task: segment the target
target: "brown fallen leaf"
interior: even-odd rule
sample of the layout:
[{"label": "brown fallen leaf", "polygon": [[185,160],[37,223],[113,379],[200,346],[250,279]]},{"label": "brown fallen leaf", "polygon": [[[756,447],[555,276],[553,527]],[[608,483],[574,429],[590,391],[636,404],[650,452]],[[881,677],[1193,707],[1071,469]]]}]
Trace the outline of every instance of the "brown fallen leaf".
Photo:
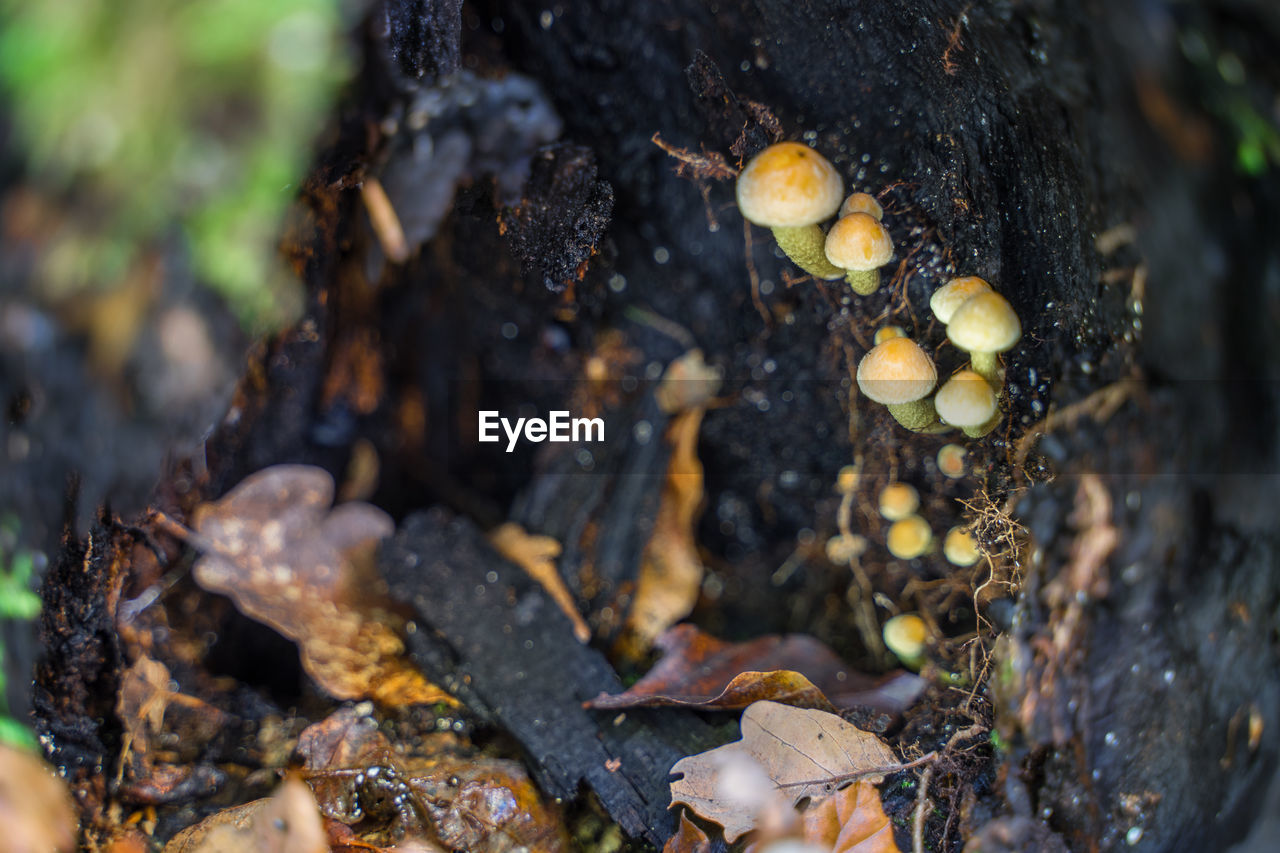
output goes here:
[{"label": "brown fallen leaf", "polygon": [[[894,837],[892,825],[884,811],[879,793],[870,782],[856,782],[842,790],[803,811],[800,840],[818,849],[838,853],[900,853]],[[761,839],[746,846],[742,853],[763,853],[774,839]]]},{"label": "brown fallen leaf", "polygon": [[42,853],[46,851],[70,851],[75,849],[78,825],[71,798],[66,785],[45,762],[32,753],[0,742],[0,851],[7,853]]},{"label": "brown fallen leaf", "polygon": [[620,695],[601,694],[584,705],[599,709],[658,706],[700,706],[730,709],[745,707],[756,701],[769,700],[798,707],[828,710],[865,706],[888,712],[900,712],[911,705],[925,687],[921,677],[900,670],[878,679],[850,670],[832,650],[814,638],[804,635],[773,635],[738,644],[721,641],[690,624],[680,624],[664,632],[654,645],[664,653],[662,659],[637,683]]},{"label": "brown fallen leaf", "polygon": [[412,837],[442,848],[487,853],[513,853],[517,850],[560,851],[569,847],[557,810],[544,803],[520,763],[483,757],[449,734],[416,739],[412,755],[394,747],[369,714],[373,706],[345,706],[301,733],[296,751],[304,760],[304,770],[324,816],[377,836]]},{"label": "brown fallen leaf", "polygon": [[507,559],[518,565],[544,588],[572,623],[575,636],[580,642],[587,643],[591,637],[591,630],[577,609],[573,596],[556,569],[555,560],[562,552],[562,545],[553,537],[529,534],[520,524],[509,522],[501,525],[489,533],[488,538],[493,547]]},{"label": "brown fallen leaf", "polygon": [[703,468],[696,454],[697,436],[705,409],[694,408],[675,414],[668,427],[667,436],[673,447],[661,500],[652,531],[643,553],[633,601],[618,643],[618,651],[626,657],[637,659],[644,655],[663,632],[691,612],[699,595],[704,569],[697,553],[694,526],[703,497]]},{"label": "brown fallen leaf", "polygon": [[217,501],[200,505],[193,515],[196,534],[185,537],[204,553],[194,566],[194,579],[206,590],[230,596],[240,610],[298,643],[304,669],[328,694],[341,699],[372,698],[388,706],[456,701],[431,683],[403,658],[402,619],[382,604],[373,556],[377,543],[395,530],[389,515],[372,505],[356,502],[331,507],[334,491],[333,478],[323,469],[301,465],[278,465],[254,473]]},{"label": "brown fallen leaf", "polygon": [[711,847],[707,834],[699,827],[690,820],[683,811],[680,817],[678,831],[664,844],[663,853],[710,853]]},{"label": "brown fallen leaf", "polygon": [[220,811],[174,836],[164,848],[163,853],[329,853],[327,837],[315,799],[307,785],[296,777],[285,780],[271,797]]},{"label": "brown fallen leaf", "polygon": [[670,771],[683,777],[671,783],[672,803],[683,803],[699,815],[724,827],[725,839],[731,842],[761,825],[772,806],[756,789],[744,795],[737,789],[759,786],[748,778],[753,767],[774,786],[774,791],[792,806],[806,798],[818,802],[849,781],[852,774],[864,774],[862,780],[874,784],[896,768],[897,757],[877,736],[859,729],[835,715],[818,710],[801,709],[766,701],[748,706],[741,719],[742,740],[679,760]]}]

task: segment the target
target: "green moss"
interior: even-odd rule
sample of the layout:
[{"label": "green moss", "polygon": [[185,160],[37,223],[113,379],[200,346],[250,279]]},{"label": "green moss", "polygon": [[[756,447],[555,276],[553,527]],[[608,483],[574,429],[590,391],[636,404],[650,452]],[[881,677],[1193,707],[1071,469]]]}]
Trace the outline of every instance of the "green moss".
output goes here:
[{"label": "green moss", "polygon": [[138,254],[171,235],[176,224],[188,240],[197,274],[224,294],[246,325],[256,330],[280,324],[290,282],[276,251],[281,223],[308,165],[315,138],[351,65],[344,52],[340,0],[121,0],[106,4],[93,0],[0,1],[0,85],[6,88],[31,180],[51,195],[73,193],[73,231],[65,236],[61,262],[38,276],[62,295],[84,289],[112,287]]},{"label": "green moss", "polygon": [[[19,530],[17,520],[10,515],[0,520],[0,620],[27,621],[35,619],[40,612],[41,600],[33,590],[34,558],[30,551],[16,547]],[[7,655],[3,640],[3,632],[0,632],[0,742],[34,746],[35,740],[29,729],[10,716],[6,695]]]}]

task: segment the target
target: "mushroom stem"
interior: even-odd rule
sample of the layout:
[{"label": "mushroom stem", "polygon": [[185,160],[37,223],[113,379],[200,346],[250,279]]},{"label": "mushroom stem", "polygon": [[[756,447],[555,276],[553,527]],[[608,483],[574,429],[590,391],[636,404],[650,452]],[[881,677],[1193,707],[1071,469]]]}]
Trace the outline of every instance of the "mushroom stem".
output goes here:
[{"label": "mushroom stem", "polygon": [[980,438],[984,437],[992,431],[1000,420],[1001,414],[998,409],[995,414],[986,422],[978,426],[962,427],[964,434],[971,438]]},{"label": "mushroom stem", "polygon": [[847,270],[845,277],[852,290],[859,295],[869,295],[877,291],[880,286],[880,274],[878,268],[864,271],[854,270]]},{"label": "mushroom stem", "polygon": [[915,432],[921,432],[927,430],[938,422],[932,397],[904,403],[886,405],[890,413],[903,427]]},{"label": "mushroom stem", "polygon": [[998,354],[991,352],[979,352],[975,351],[970,353],[970,359],[971,369],[986,379],[998,395],[1003,387],[1003,378],[1000,370]]},{"label": "mushroom stem", "polygon": [[827,260],[825,252],[825,234],[817,224],[802,226],[776,226],[772,228],[773,235],[778,245],[793,263],[814,277],[826,280],[835,280],[845,277],[845,270],[835,266]]}]

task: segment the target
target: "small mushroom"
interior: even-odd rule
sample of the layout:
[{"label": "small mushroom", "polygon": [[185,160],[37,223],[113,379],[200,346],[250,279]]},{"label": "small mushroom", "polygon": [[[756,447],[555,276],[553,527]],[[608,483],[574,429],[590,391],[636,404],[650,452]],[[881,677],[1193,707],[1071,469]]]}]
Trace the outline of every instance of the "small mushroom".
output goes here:
[{"label": "small mushroom", "polygon": [[833,216],[841,204],[843,182],[834,166],[822,155],[805,145],[792,141],[770,145],[758,154],[742,169],[736,185],[737,203],[744,218],[756,225],[770,228],[779,246],[796,265],[817,278],[835,280],[845,276],[844,270],[831,264],[824,254],[824,234],[818,224]]},{"label": "small mushroom", "polygon": [[948,562],[959,567],[968,567],[977,562],[981,555],[975,539],[971,533],[958,526],[951,528],[944,537],[943,548],[943,553]]},{"label": "small mushroom", "polygon": [[899,521],[915,513],[919,506],[919,495],[915,488],[908,484],[899,482],[894,482],[884,487],[879,496],[879,511],[882,517],[889,521]]},{"label": "small mushroom", "polygon": [[856,466],[852,465],[845,465],[838,471],[835,486],[837,493],[843,495],[847,495],[852,493],[856,487],[858,479],[858,470]]},{"label": "small mushroom", "polygon": [[998,421],[998,409],[997,396],[990,383],[982,376],[971,370],[961,370],[952,376],[938,391],[934,398],[934,405],[939,419],[943,422],[961,428],[970,438],[979,438],[990,432]]},{"label": "small mushroom", "polygon": [[861,212],[869,214],[879,221],[883,219],[883,209],[875,197],[867,193],[856,192],[849,195],[842,204],[837,217],[842,218],[854,212]]},{"label": "small mushroom", "polygon": [[847,270],[846,280],[855,293],[867,295],[874,293],[880,286],[879,268],[885,265],[893,256],[893,243],[886,229],[875,217],[867,213],[855,212],[839,219],[827,234],[825,242],[825,256],[833,265]]},{"label": "small mushroom", "polygon": [[825,552],[828,559],[836,565],[847,565],[866,551],[867,544],[866,539],[859,534],[839,534],[828,539],[825,545]]},{"label": "small mushroom", "polygon": [[888,340],[871,349],[860,361],[857,372],[857,382],[862,392],[873,401],[886,405],[893,417],[906,428],[915,431],[922,431],[936,424],[936,416],[932,401],[927,398],[935,386],[937,377],[935,366],[927,354],[910,338],[902,337]]},{"label": "small mushroom", "polygon": [[888,619],[883,628],[884,645],[897,656],[904,665],[912,669],[919,669],[924,660],[927,637],[927,629],[921,617],[915,614],[900,614]]},{"label": "small mushroom", "polygon": [[993,291],[973,295],[956,310],[947,326],[947,335],[954,345],[970,354],[971,368],[998,389],[1002,386],[998,362],[998,354],[1012,348],[1021,337],[1021,328],[1019,319],[1006,299]]},{"label": "small mushroom", "polygon": [[930,299],[930,308],[939,321],[945,324],[949,323],[956,310],[968,299],[980,293],[990,292],[992,288],[984,279],[974,276],[967,276],[952,279],[933,293]]},{"label": "small mushroom", "polygon": [[945,476],[951,479],[958,479],[964,476],[966,469],[966,458],[967,452],[964,447],[950,442],[939,449],[936,459],[939,471]]},{"label": "small mushroom", "polygon": [[875,345],[879,345],[885,341],[897,337],[905,337],[906,333],[902,326],[895,325],[887,325],[877,330],[872,341]]},{"label": "small mushroom", "polygon": [[887,536],[886,546],[894,557],[904,560],[914,559],[926,553],[933,541],[932,532],[927,522],[919,515],[910,515],[891,524]]}]

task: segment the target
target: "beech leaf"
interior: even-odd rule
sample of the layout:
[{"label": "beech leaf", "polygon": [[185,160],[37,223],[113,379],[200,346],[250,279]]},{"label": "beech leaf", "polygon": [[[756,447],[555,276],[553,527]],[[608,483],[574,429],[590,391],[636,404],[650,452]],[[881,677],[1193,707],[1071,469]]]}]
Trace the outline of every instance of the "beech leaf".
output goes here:
[{"label": "beech leaf", "polygon": [[897,761],[892,751],[876,735],[861,730],[834,714],[764,701],[748,706],[741,719],[741,740],[678,761],[670,771],[683,777],[671,783],[672,803],[683,803],[699,815],[722,825],[730,843],[756,827],[768,805],[754,790],[745,795],[741,789],[755,786],[741,768],[755,766],[792,807],[806,797],[817,802],[848,782],[851,774],[866,773],[862,780],[875,785]]},{"label": "beech leaf", "polygon": [[189,538],[203,553],[192,570],[196,581],[204,589],[229,596],[244,614],[268,625],[299,644],[304,669],[328,694],[341,699],[373,698],[388,706],[456,701],[429,682],[403,658],[403,620],[384,606],[373,559],[377,544],[395,530],[388,514],[370,504],[351,502],[331,508],[335,483],[324,469],[302,465],[276,465],[254,473],[217,501],[201,504],[193,515],[197,535]]}]

